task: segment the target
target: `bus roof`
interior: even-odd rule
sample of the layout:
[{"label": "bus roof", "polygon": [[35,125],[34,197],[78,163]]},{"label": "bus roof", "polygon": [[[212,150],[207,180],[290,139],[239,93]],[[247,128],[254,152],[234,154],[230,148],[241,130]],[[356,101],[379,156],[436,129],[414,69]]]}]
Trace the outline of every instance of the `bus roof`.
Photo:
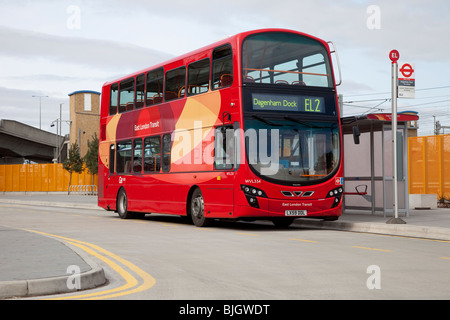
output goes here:
[{"label": "bus roof", "polygon": [[326,44],[323,40],[311,35],[297,31],[288,29],[272,28],[268,28],[264,29],[260,29],[242,32],[225,38],[195,50],[179,56],[173,58],[160,63],[132,73],[123,76],[114,80],[106,82],[103,86],[109,85],[141,74],[149,71],[155,69],[177,62],[181,61],[185,59],[199,54],[225,44],[230,43],[234,48],[236,43],[240,41],[249,35],[254,34],[268,32],[283,32],[294,33],[308,37],[316,40],[326,45]]}]

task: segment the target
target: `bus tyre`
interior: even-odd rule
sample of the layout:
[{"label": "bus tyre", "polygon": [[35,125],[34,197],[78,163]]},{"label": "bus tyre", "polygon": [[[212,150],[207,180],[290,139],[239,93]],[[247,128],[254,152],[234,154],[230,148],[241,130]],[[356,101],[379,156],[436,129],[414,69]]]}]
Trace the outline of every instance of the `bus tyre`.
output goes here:
[{"label": "bus tyre", "polygon": [[132,217],[132,215],[129,211],[128,213],[128,202],[127,195],[124,189],[123,188],[119,191],[117,199],[117,210],[118,214],[121,219],[128,219]]},{"label": "bus tyre", "polygon": [[191,197],[189,209],[189,213],[191,217],[193,223],[198,227],[205,227],[211,224],[211,219],[205,218],[204,213],[204,200],[201,192],[199,188],[195,189]]},{"label": "bus tyre", "polygon": [[291,218],[287,217],[289,218],[274,218],[273,217],[272,222],[276,227],[285,228],[286,228],[290,226],[294,220],[294,218]]}]

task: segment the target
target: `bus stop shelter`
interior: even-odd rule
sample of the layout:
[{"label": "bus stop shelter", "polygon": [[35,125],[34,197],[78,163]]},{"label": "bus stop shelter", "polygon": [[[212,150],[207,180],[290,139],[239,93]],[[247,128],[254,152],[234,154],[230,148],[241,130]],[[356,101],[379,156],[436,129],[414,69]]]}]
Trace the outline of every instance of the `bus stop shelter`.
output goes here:
[{"label": "bus stop shelter", "polygon": [[[393,216],[394,187],[393,170],[392,118],[391,113],[379,113],[359,116],[343,117],[342,122],[344,157],[344,211],[352,210],[365,211],[372,213],[382,212],[384,216]],[[408,129],[413,121],[417,121],[419,117],[416,112],[403,112],[397,114],[397,143],[398,193],[398,209],[399,215],[409,216],[408,168],[407,147]]]}]

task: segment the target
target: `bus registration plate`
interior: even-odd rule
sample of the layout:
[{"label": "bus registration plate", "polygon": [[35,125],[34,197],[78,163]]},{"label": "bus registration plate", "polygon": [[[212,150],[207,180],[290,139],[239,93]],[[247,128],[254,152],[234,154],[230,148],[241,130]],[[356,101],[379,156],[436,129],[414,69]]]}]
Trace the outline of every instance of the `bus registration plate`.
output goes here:
[{"label": "bus registration plate", "polygon": [[307,210],[285,210],[285,216],[306,216],[307,214]]}]

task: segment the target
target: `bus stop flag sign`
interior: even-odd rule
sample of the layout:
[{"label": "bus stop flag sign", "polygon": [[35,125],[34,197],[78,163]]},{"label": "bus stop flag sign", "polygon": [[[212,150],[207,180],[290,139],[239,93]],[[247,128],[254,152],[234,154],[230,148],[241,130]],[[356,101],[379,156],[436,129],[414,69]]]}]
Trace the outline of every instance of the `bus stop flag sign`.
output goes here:
[{"label": "bus stop flag sign", "polygon": [[398,61],[399,57],[399,52],[396,50],[391,50],[389,54],[389,57],[392,62],[395,63]]},{"label": "bus stop flag sign", "polygon": [[[392,78],[392,116],[392,132],[397,133],[397,109],[398,87],[398,65],[399,53],[397,50],[393,50],[389,53],[389,57],[392,62],[391,70]],[[394,224],[405,223],[402,219],[398,217],[398,182],[397,151],[397,134],[392,134],[393,141],[392,139],[393,173],[393,182],[394,190],[393,205],[394,217],[385,222],[389,224]]]},{"label": "bus stop flag sign", "polygon": [[399,67],[398,71],[398,98],[415,98],[415,75],[414,64],[410,63],[399,63],[398,66]]}]

